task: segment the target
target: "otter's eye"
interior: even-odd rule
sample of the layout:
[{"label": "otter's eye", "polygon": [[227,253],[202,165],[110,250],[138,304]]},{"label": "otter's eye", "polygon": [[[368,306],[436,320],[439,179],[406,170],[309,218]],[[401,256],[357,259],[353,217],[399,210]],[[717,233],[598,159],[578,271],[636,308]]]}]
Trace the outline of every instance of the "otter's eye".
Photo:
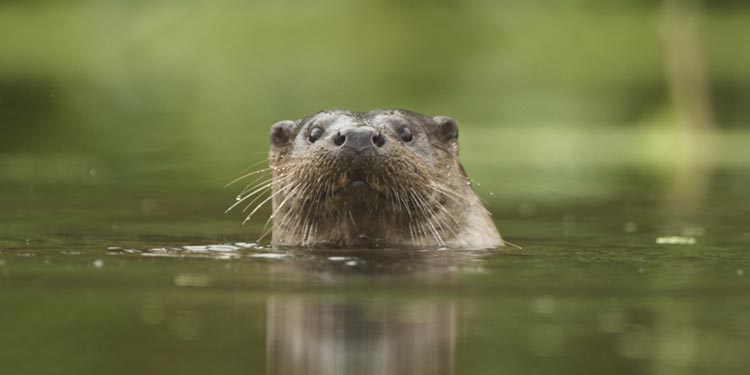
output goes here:
[{"label": "otter's eye", "polygon": [[409,128],[407,127],[403,127],[399,130],[398,134],[401,139],[405,142],[411,142],[413,138],[413,136]]},{"label": "otter's eye", "polygon": [[323,129],[319,128],[320,127],[316,127],[312,129],[308,138],[309,142],[312,143],[316,142],[323,134]]}]

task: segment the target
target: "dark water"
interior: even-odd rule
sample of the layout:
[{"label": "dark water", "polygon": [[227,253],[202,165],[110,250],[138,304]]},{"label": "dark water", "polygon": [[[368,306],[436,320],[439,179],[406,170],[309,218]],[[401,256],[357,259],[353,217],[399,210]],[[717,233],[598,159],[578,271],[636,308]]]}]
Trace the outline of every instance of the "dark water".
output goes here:
[{"label": "dark water", "polygon": [[[144,182],[125,173],[110,181],[84,163],[71,162],[58,177],[50,177],[55,167],[37,155],[22,168],[25,156],[4,155],[0,232],[0,369],[6,374],[256,374],[418,374],[555,373],[660,374],[747,373],[750,343],[750,170],[735,135],[718,140],[710,156],[691,161],[689,152],[666,161],[625,153],[639,140],[619,146],[615,136],[605,145],[588,147],[586,156],[572,146],[562,162],[552,157],[564,149],[532,150],[515,156],[507,147],[505,157],[487,160],[494,151],[468,132],[463,142],[477,146],[464,152],[468,170],[483,184],[476,189],[487,199],[504,237],[525,247],[472,251],[339,250],[335,251],[277,250],[252,244],[262,229],[264,216],[243,227],[241,213],[222,215],[236,190],[206,189],[226,181],[179,180],[179,174],[210,169],[212,161],[190,166],[155,159],[132,175],[151,176]],[[159,171],[170,171],[171,185],[158,179]],[[76,178],[65,177],[71,168],[80,171]]]}]

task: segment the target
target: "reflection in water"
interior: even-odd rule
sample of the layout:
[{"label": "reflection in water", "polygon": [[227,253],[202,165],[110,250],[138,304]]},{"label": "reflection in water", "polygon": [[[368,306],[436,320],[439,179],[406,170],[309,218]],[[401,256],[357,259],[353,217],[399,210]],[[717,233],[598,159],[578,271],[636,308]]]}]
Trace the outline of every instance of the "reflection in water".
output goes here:
[{"label": "reflection in water", "polygon": [[455,349],[456,331],[456,306],[450,302],[413,302],[395,305],[359,303],[342,300],[326,300],[302,297],[271,297],[267,302],[267,373],[273,374],[452,374]]},{"label": "reflection in water", "polygon": [[710,171],[707,166],[711,152],[710,148],[713,125],[711,102],[704,55],[697,23],[699,9],[694,3],[672,0],[664,1],[660,25],[665,45],[665,57],[670,93],[674,108],[678,115],[679,136],[677,153],[675,159],[674,175],[666,199],[666,211],[673,215],[693,215],[702,211],[710,183]]},{"label": "reflection in water", "polygon": [[[457,329],[458,312],[456,302],[449,300],[406,299],[402,301],[389,299],[337,296],[275,295],[267,299],[267,373],[275,374],[453,374]],[[456,267],[437,267],[429,257],[393,258],[376,254],[363,255],[359,253],[359,268],[352,270],[352,262],[338,262],[342,257],[318,257],[328,262],[306,261],[291,267],[286,263],[275,270],[275,274],[295,274],[299,277],[319,280],[342,285],[365,272],[370,277],[417,279],[423,282],[450,279]],[[406,270],[417,270],[407,274]]]},{"label": "reflection in water", "polygon": [[[746,247],[725,247],[720,253],[698,241],[694,246],[670,247],[659,255],[647,247],[593,247],[571,250],[561,242],[547,248],[532,244],[518,254],[508,250],[458,254],[453,251],[407,252],[317,252],[241,248],[227,261],[224,249],[209,251],[170,250],[136,253],[131,251],[78,253],[25,250],[0,252],[0,301],[13,308],[0,309],[0,331],[3,335],[3,373],[257,374],[267,372],[273,374],[490,374],[500,372],[514,374],[746,374],[750,327]],[[634,234],[646,242],[652,233]],[[256,255],[285,253],[282,258]]]}]

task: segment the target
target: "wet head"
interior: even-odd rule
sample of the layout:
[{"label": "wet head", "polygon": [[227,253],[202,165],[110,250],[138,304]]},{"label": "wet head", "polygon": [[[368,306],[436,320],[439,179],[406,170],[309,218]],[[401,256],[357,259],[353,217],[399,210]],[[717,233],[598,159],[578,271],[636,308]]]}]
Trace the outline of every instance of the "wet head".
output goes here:
[{"label": "wet head", "polygon": [[364,113],[336,110],[323,111],[297,121],[282,121],[272,125],[269,161],[272,172],[273,231],[272,240],[273,245],[296,246],[372,247],[457,247],[468,248],[501,246],[502,241],[487,211],[473,191],[458,158],[458,127],[456,121],[445,116],[430,117],[404,110],[376,110]]}]

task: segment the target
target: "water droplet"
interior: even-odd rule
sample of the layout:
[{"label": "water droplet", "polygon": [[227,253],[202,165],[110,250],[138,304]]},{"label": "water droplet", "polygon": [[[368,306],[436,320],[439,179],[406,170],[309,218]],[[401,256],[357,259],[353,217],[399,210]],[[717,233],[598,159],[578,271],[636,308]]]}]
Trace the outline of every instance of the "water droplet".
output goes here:
[{"label": "water droplet", "polygon": [[97,170],[93,168],[89,170],[89,173],[91,177],[96,176],[97,172]]},{"label": "water droplet", "polygon": [[103,260],[97,259],[93,261],[92,264],[95,268],[102,268],[104,264]]},{"label": "water droplet", "polygon": [[744,270],[742,269],[738,269],[736,272],[737,275],[739,276],[743,276],[744,274]]}]

